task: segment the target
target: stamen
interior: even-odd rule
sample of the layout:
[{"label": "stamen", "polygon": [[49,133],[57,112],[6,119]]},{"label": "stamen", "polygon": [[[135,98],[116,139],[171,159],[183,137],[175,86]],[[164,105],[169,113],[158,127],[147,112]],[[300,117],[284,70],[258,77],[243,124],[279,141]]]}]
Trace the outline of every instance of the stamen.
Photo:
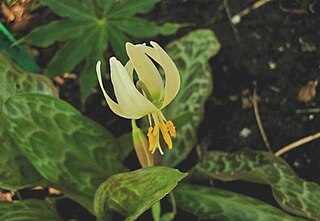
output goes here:
[{"label": "stamen", "polygon": [[154,138],[155,137],[159,134],[159,126],[157,125],[155,125],[154,129],[152,135],[153,133]]},{"label": "stamen", "polygon": [[154,151],[155,149],[155,137],[153,135],[153,127],[149,127],[148,129],[147,138],[148,136],[149,146],[149,151]]},{"label": "stamen", "polygon": [[165,141],[169,148],[170,149],[172,149],[172,142],[171,138],[169,134],[168,128],[164,122],[161,122],[160,127],[164,141]]},{"label": "stamen", "polygon": [[166,124],[167,127],[169,131],[170,135],[170,136],[175,138],[176,136],[176,130],[174,125],[172,121],[168,121]]}]

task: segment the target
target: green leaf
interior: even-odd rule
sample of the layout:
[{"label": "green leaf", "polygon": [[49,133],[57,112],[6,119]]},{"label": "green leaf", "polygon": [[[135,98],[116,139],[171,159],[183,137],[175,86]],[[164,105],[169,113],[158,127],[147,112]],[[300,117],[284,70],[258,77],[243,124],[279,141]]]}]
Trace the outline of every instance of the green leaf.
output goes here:
[{"label": "green leaf", "polygon": [[56,210],[52,205],[45,201],[33,199],[27,200],[7,202],[0,201],[0,220],[3,221],[38,221],[42,220],[51,221],[60,221],[62,220],[59,216]]},{"label": "green leaf", "polygon": [[149,38],[155,36],[159,34],[168,35],[174,34],[182,25],[178,24],[168,23],[166,23],[162,26],[158,26],[156,23],[148,21],[143,19],[137,18],[123,18],[125,19],[121,19],[112,21],[113,25],[118,28],[125,33],[136,38]]},{"label": "green leaf", "polygon": [[115,27],[110,25],[108,28],[109,38],[112,48],[117,58],[123,63],[127,62],[128,61],[128,57],[126,53],[125,47],[125,43],[129,41],[128,37],[126,36],[120,31]]},{"label": "green leaf", "polygon": [[1,22],[0,25],[0,50],[2,50],[21,67],[25,70],[27,71],[34,72],[38,72],[40,69],[36,62],[33,59],[27,52],[25,49],[18,45],[17,46],[17,42],[12,34],[7,30],[5,26],[3,26]]},{"label": "green leaf", "polygon": [[95,196],[95,209],[98,220],[104,221],[111,220],[113,212],[118,212],[124,216],[126,221],[134,220],[138,217],[167,194],[176,186],[178,182],[186,176],[186,174],[182,173],[175,169],[164,167],[148,167],[131,172],[118,174],[115,175],[106,180],[98,189]]},{"label": "green leaf", "polygon": [[218,220],[225,221],[276,221],[302,221],[303,219],[290,216],[282,211],[263,202],[247,196],[211,187],[204,187],[187,184],[185,185],[179,185],[174,191],[178,207],[197,216],[202,219]]},{"label": "green leaf", "polygon": [[58,41],[64,41],[74,39],[83,35],[87,30],[91,26],[95,23],[86,21],[68,20],[59,20],[50,23],[50,24],[38,27],[32,31],[27,35],[19,41],[24,42],[37,46],[42,47],[47,47]]},{"label": "green leaf", "polygon": [[205,155],[203,161],[195,166],[191,171],[192,177],[196,178],[197,180],[214,178],[226,181],[237,180],[243,180],[270,185],[274,196],[276,200],[283,209],[291,213],[313,219],[320,219],[320,186],[315,183],[306,181],[298,177],[286,162],[282,159],[268,152],[245,149],[235,153],[230,153],[219,151],[210,152]]},{"label": "green leaf", "polygon": [[162,164],[169,166],[174,166],[185,159],[196,143],[196,132],[202,120],[204,112],[204,105],[212,90],[212,76],[210,66],[208,63],[209,59],[215,55],[220,50],[220,45],[214,33],[210,30],[198,30],[191,33],[179,40],[173,42],[166,47],[168,53],[175,63],[180,73],[181,81],[181,87],[179,93],[173,101],[164,111],[167,119],[173,119],[185,112],[190,112],[194,115],[189,119],[189,123],[180,128],[177,128],[177,137],[174,141],[172,150],[165,152]]},{"label": "green leaf", "polygon": [[79,0],[82,2],[84,9],[85,7],[88,11],[89,9],[90,14],[95,15],[95,4],[96,2],[92,0]]},{"label": "green leaf", "polygon": [[96,66],[97,62],[100,61],[102,62],[103,66],[105,66],[105,61],[103,55],[104,51],[106,50],[108,46],[107,41],[108,43],[108,38],[107,31],[102,27],[98,28],[97,28],[96,32],[94,35],[96,39],[95,40],[95,41],[91,43],[92,47],[90,54],[87,58],[86,63],[86,64],[80,75],[79,81],[80,85],[80,93],[82,101],[83,104],[87,98],[92,92],[93,88],[95,87],[97,83]]},{"label": "green leaf", "polygon": [[6,127],[12,139],[20,150],[39,172],[45,178],[52,183],[69,197],[75,200],[91,211],[93,210],[93,200],[95,191],[102,182],[111,175],[124,170],[123,166],[118,158],[117,148],[113,145],[114,137],[104,128],[93,121],[83,116],[73,107],[69,104],[57,98],[36,94],[22,94],[11,97],[7,100],[3,107],[4,121]]},{"label": "green leaf", "polygon": [[102,13],[105,17],[108,16],[109,13],[114,5],[114,0],[97,0],[99,3],[103,13]]},{"label": "green leaf", "polygon": [[45,76],[34,74],[29,73],[23,70],[19,67],[6,56],[0,52],[0,106],[9,97],[19,93],[38,93],[50,95],[57,96],[57,92],[55,88],[50,79],[46,78]]},{"label": "green leaf", "polygon": [[[4,122],[1,110],[0,108],[0,182],[0,187],[8,189],[17,189],[43,184],[44,180],[41,176],[22,154],[13,143],[9,136],[9,132],[5,130],[3,122]],[[24,71],[9,59],[0,53],[0,107],[1,107],[4,101],[15,94],[33,92],[57,96],[57,93],[51,81],[43,76],[28,73]]]},{"label": "green leaf", "polygon": [[123,134],[119,137],[117,139],[117,145],[120,150],[121,154],[119,157],[120,157],[121,161],[125,160],[134,149],[133,141],[132,136],[132,132],[128,132],[128,133]]},{"label": "green leaf", "polygon": [[94,20],[96,19],[94,13],[90,10],[82,5],[79,1],[75,0],[39,0],[39,2],[43,5],[50,7],[50,9],[58,15],[64,18],[67,17],[67,18],[71,18],[74,20]]},{"label": "green leaf", "polygon": [[63,73],[72,71],[75,67],[78,64],[82,61],[89,55],[91,50],[92,50],[92,41],[96,40],[94,39],[95,30],[92,28],[86,31],[89,32],[80,37],[66,43],[62,49],[58,50],[56,54],[54,56],[51,61],[48,69],[47,74],[50,77],[63,74]]},{"label": "green leaf", "polygon": [[116,4],[115,4],[109,12],[108,15],[109,18],[130,17],[131,17],[137,14],[144,14],[148,13],[154,8],[155,4],[161,1],[162,0],[123,0]]},{"label": "green leaf", "polygon": [[183,27],[190,26],[190,24],[183,24],[173,23],[167,22],[169,23],[165,23],[161,25],[159,34],[166,36],[174,34],[181,28]]}]

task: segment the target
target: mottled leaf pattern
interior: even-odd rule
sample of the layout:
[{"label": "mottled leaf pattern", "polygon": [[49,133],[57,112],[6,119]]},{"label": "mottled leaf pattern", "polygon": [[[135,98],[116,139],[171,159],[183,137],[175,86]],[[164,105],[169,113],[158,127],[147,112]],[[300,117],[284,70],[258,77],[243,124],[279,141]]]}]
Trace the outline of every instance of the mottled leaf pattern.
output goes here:
[{"label": "mottled leaf pattern", "polygon": [[29,200],[18,201],[6,202],[0,202],[0,220],[3,221],[57,221],[61,221],[60,217],[59,217],[57,212],[54,207],[47,202],[42,200],[29,199]]},{"label": "mottled leaf pattern", "polygon": [[117,212],[126,217],[126,221],[134,220],[153,205],[155,203],[161,199],[167,194],[176,186],[178,182],[186,176],[186,174],[182,173],[175,169],[164,167],[148,167],[131,172],[118,174],[113,176],[108,179],[101,185],[96,193],[95,200],[95,210],[99,221],[105,221],[112,220],[112,213]]},{"label": "mottled leaf pattern", "polygon": [[163,164],[169,166],[175,166],[184,159],[185,159],[196,143],[196,132],[204,114],[204,104],[206,100],[211,93],[212,89],[212,76],[210,67],[208,63],[209,59],[215,55],[219,51],[220,45],[214,34],[211,30],[198,30],[191,33],[179,40],[173,42],[166,47],[167,51],[177,66],[179,70],[181,78],[181,87],[177,96],[169,106],[164,110],[167,119],[173,119],[187,112],[193,113],[191,119],[189,119],[189,123],[180,128],[177,128],[177,139],[174,140],[174,146],[172,150],[166,152],[163,159]]},{"label": "mottled leaf pattern", "polygon": [[[16,146],[12,142],[7,132],[3,126],[2,112],[0,108],[0,187],[10,189],[17,189],[32,186],[38,184],[43,183],[43,179],[40,175],[34,168],[18,150]],[[46,94],[51,95],[56,95],[56,91],[51,81],[43,76],[27,73],[20,68],[9,59],[0,53],[0,105],[2,106],[3,102],[9,97],[19,93],[27,93],[29,92]]]},{"label": "mottled leaf pattern", "polygon": [[204,219],[227,221],[302,221],[303,219],[290,216],[282,211],[263,202],[247,196],[240,194],[219,189],[212,187],[208,187],[187,184],[183,185],[179,185],[174,191],[177,203],[178,206],[184,210]]},{"label": "mottled leaf pattern", "polygon": [[3,112],[5,125],[15,143],[19,149],[40,173],[44,177],[52,183],[68,196],[77,201],[85,207],[92,211],[94,194],[99,185],[112,174],[123,171],[123,167],[118,157],[118,152],[113,144],[114,138],[110,133],[101,126],[84,116],[69,104],[57,98],[36,94],[24,94],[11,97],[4,103]]},{"label": "mottled leaf pattern", "polygon": [[245,180],[270,185],[274,196],[277,201],[282,208],[287,211],[294,214],[314,219],[320,219],[320,186],[315,183],[306,181],[298,177],[284,160],[268,152],[256,151],[247,149],[234,153],[230,153],[219,151],[210,152],[205,155],[203,161],[194,167],[191,173],[193,177],[199,179],[207,179],[214,178],[226,181],[235,180]]},{"label": "mottled leaf pattern", "polygon": [[13,95],[20,93],[38,93],[57,96],[57,92],[52,83],[49,79],[41,75],[32,74],[24,71],[4,55],[0,52],[0,105],[8,98]]}]

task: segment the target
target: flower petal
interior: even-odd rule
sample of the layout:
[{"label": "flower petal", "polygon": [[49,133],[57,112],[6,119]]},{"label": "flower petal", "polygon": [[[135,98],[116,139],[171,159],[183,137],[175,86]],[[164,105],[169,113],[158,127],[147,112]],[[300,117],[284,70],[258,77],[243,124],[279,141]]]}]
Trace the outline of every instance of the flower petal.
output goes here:
[{"label": "flower petal", "polygon": [[120,108],[120,106],[111,99],[108,95],[104,88],[102,79],[101,68],[101,63],[99,60],[96,65],[96,71],[100,87],[103,93],[107,103],[112,111],[118,115],[125,118],[129,118],[130,120],[130,116],[127,115],[123,113],[123,112]]},{"label": "flower petal", "polygon": [[159,63],[162,68],[163,68],[165,73],[165,77],[164,100],[161,108],[163,108],[167,106],[174,98],[177,94],[179,90],[180,86],[180,77],[179,72],[176,66],[172,60],[166,52],[155,42],[150,41],[150,43],[153,47],[144,46],[140,46],[144,52],[158,63]]},{"label": "flower petal", "polygon": [[132,81],[133,81],[133,71],[134,69],[131,61],[130,60],[126,63],[125,67]]},{"label": "flower petal", "polygon": [[124,66],[114,57],[110,58],[111,80],[114,88],[114,92],[119,105],[124,114],[128,115],[132,119],[138,119],[144,116],[153,112],[159,111],[159,109],[155,107],[152,103],[137,90],[132,81]]},{"label": "flower petal", "polygon": [[140,80],[145,84],[151,95],[153,99],[159,101],[163,99],[163,81],[161,77],[159,72],[149,57],[140,49],[139,45],[134,45],[130,43],[126,43],[126,47],[127,53],[132,64],[138,75],[139,79]]}]

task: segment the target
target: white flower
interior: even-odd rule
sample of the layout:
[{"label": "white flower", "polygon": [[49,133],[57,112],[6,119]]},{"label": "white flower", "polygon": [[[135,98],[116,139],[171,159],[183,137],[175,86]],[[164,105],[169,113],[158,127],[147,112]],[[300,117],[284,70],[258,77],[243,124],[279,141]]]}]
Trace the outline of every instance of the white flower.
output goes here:
[{"label": "white flower", "polygon": [[[172,142],[171,138],[176,136],[175,128],[172,121],[167,121],[160,110],[165,107],[172,101],[177,94],[180,87],[180,77],[177,67],[167,53],[155,42],[150,42],[152,47],[140,44],[134,45],[130,43],[126,43],[126,48],[129,59],[125,67],[113,56],[109,61],[110,65],[111,79],[113,86],[115,95],[117,102],[113,101],[106,92],[103,85],[101,76],[100,61],[97,63],[96,70],[100,86],[107,102],[111,110],[119,116],[130,119],[139,119],[144,116],[148,116],[150,126],[148,130],[149,149],[152,153],[158,148],[161,154],[163,154],[159,140],[159,132],[161,131],[164,140],[170,149],[172,148]],[[165,82],[154,63],[155,62],[162,67],[164,73]],[[135,70],[139,80],[135,83],[133,79],[133,70]]]}]

